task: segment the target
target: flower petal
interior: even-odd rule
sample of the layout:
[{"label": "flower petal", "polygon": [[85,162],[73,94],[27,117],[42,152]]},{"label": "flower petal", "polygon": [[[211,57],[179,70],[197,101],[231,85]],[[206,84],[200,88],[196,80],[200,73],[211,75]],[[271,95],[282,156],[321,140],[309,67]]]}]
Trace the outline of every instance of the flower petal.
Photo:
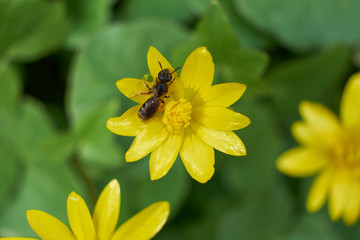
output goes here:
[{"label": "flower petal", "polygon": [[176,134],[172,134],[157,148],[151,153],[149,165],[150,165],[150,172],[151,180],[155,180],[159,179],[165,175],[169,171],[176,159],[180,149],[182,143],[183,137],[183,132]]},{"label": "flower petal", "polygon": [[230,155],[239,156],[246,156],[246,149],[244,144],[241,140],[236,134],[231,131],[220,131],[205,127],[200,124],[194,119],[191,124],[192,128],[196,134],[205,142],[209,145],[220,151]]},{"label": "flower petal", "polygon": [[192,52],[188,57],[185,62],[181,74],[180,78],[184,89],[184,97],[191,101],[199,91],[206,88],[211,86],[213,80],[214,72],[214,64],[210,52],[204,47],[199,47]]},{"label": "flower petal", "polygon": [[227,107],[231,105],[237,101],[243,94],[246,89],[246,85],[238,83],[221,83],[223,84],[218,84],[204,89],[196,95],[192,102],[193,108],[203,104],[210,105],[215,105],[220,106]]},{"label": "flower petal", "polygon": [[246,116],[242,114],[233,111],[224,107],[218,106],[208,106],[200,106],[194,109],[193,110],[192,117],[202,124],[206,127],[222,131],[228,131],[237,130],[245,127],[250,124],[250,119]]},{"label": "flower petal", "polygon": [[44,212],[37,210],[27,210],[27,218],[29,223],[31,227],[37,234],[42,240],[76,240],[73,234],[68,227],[56,218]]},{"label": "flower petal", "polygon": [[135,136],[139,134],[145,127],[145,125],[143,121],[139,118],[137,113],[138,113],[140,106],[141,105],[138,105],[133,107],[128,110],[122,115],[120,117],[112,118],[111,118],[107,121],[106,126],[110,131],[118,135],[129,136]]},{"label": "flower petal", "polygon": [[300,113],[305,121],[305,125],[307,129],[302,129],[308,132],[307,135],[310,136],[311,141],[317,141],[321,144],[332,144],[338,140],[338,134],[340,130],[340,124],[338,119],[336,115],[321,104],[309,102],[308,101],[304,101],[300,103]]},{"label": "flower petal", "polygon": [[204,183],[211,179],[215,171],[214,167],[215,161],[214,151],[212,147],[204,142],[198,137],[195,134],[191,128],[186,128],[183,142],[182,146],[180,150],[180,155],[185,166],[185,167],[191,176],[193,178],[199,182]]},{"label": "flower petal", "polygon": [[136,161],[144,157],[159,146],[159,145],[165,141],[169,134],[169,133],[166,129],[162,123],[158,118],[154,118],[149,122],[146,125],[145,129],[136,137],[131,146],[125,155],[126,162],[131,162]]},{"label": "flower petal", "polygon": [[351,129],[352,128],[360,129],[360,76],[360,72],[355,74],[351,77],[346,85],[345,89],[343,93],[341,104],[340,111],[341,118],[345,125]]},{"label": "flower petal", "polygon": [[320,144],[321,145],[323,144],[317,137],[313,131],[310,130],[312,129],[308,127],[304,122],[300,121],[296,121],[296,122],[292,124],[291,129],[293,135],[297,142],[298,142],[305,145],[315,146]]},{"label": "flower petal", "polygon": [[[155,47],[151,46],[150,47],[147,54],[147,61],[150,72],[154,80],[155,79],[158,77],[158,73],[163,69],[168,69],[172,72],[174,69],[164,56],[163,56]],[[159,61],[161,63],[161,67],[159,63]]]},{"label": "flower petal", "polygon": [[329,190],[331,178],[331,173],[329,170],[325,170],[316,177],[310,189],[307,199],[306,206],[308,211],[311,212],[315,212],[319,210],[324,204],[326,200]]},{"label": "flower petal", "polygon": [[151,205],[135,215],[119,227],[120,228],[116,231],[111,239],[114,240],[123,240],[127,239],[136,240],[141,240],[150,239],[159,232],[165,223],[168,217],[170,210],[169,202],[157,202]]},{"label": "flower petal", "polygon": [[329,205],[328,203],[330,216],[333,222],[339,219],[342,214],[344,214],[345,209],[347,204],[348,204],[348,196],[352,196],[352,193],[348,194],[349,192],[349,179],[348,175],[349,173],[343,169],[335,169],[337,170],[333,171],[332,177],[330,183],[330,188]]},{"label": "flower petal", "polygon": [[349,184],[349,189],[347,197],[347,203],[344,211],[344,218],[343,216],[344,221],[347,225],[351,225],[355,224],[359,217],[360,211],[360,184],[357,179],[352,178],[350,183]]},{"label": "flower petal", "polygon": [[120,209],[120,199],[121,201],[120,192],[120,187],[118,182],[115,178],[107,185],[100,195],[97,201],[94,211],[93,216],[93,220],[96,231],[97,236],[97,240],[109,240],[116,226],[118,220]]},{"label": "flower petal", "polygon": [[96,238],[95,230],[91,216],[87,206],[83,199],[79,195],[73,192],[69,196],[67,202],[67,210],[69,223],[74,234],[78,240],[95,240]]},{"label": "flower petal", "polygon": [[126,78],[116,81],[116,85],[121,92],[127,97],[132,100],[140,104],[144,103],[145,101],[151,97],[151,95],[149,94],[138,94],[142,92],[145,93],[149,92],[149,89],[145,86],[144,82],[150,87],[148,88],[152,88],[153,84],[153,82],[144,81],[139,79],[131,78]]},{"label": "flower petal", "polygon": [[320,153],[311,149],[302,147],[296,147],[287,151],[281,155],[278,159],[276,163],[278,170],[288,175],[296,177],[310,176],[318,171],[328,162],[327,158]]},{"label": "flower petal", "polygon": [[[174,72],[174,68],[171,65],[161,53],[155,48],[151,46],[150,47],[147,56],[147,60],[149,69],[152,76],[154,80],[158,78],[158,75],[160,71],[164,69],[168,69],[171,72],[173,72],[172,77],[173,81],[169,88],[169,91],[168,96],[170,96],[174,98],[175,99],[179,99],[184,97],[182,82],[181,82],[177,73],[178,72]],[[161,63],[161,67],[159,63],[159,61]]]}]

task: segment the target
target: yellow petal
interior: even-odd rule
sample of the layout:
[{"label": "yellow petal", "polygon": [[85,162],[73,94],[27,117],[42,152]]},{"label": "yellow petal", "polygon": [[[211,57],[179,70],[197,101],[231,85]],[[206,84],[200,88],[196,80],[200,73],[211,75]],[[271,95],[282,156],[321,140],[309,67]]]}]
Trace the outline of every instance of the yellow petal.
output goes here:
[{"label": "yellow petal", "polygon": [[[169,88],[168,96],[170,96],[174,98],[175,99],[179,99],[184,97],[182,82],[181,82],[177,73],[178,72],[174,72],[174,68],[171,65],[161,53],[155,48],[151,46],[149,49],[147,56],[147,60],[149,69],[151,74],[152,75],[154,80],[158,78],[158,75],[160,71],[164,69],[168,69],[171,72],[173,72],[172,77],[173,81],[174,80],[171,84]],[[159,61],[161,63],[161,67],[159,63]]]},{"label": "yellow petal", "polygon": [[349,190],[347,196],[347,203],[345,207],[344,218],[344,222],[348,225],[350,226],[356,223],[359,217],[360,211],[360,184],[357,179],[352,178],[350,183],[349,184]]},{"label": "yellow petal", "polygon": [[188,57],[185,62],[182,70],[180,78],[184,89],[184,97],[191,101],[199,91],[211,86],[213,80],[214,70],[214,64],[210,52],[204,47],[199,47],[192,52]]},{"label": "yellow petal", "polygon": [[183,137],[183,131],[177,134],[172,134],[157,148],[151,153],[150,162],[149,161],[150,168],[150,172],[151,180],[155,180],[160,178],[167,174],[170,169],[175,161],[179,152],[182,143]]},{"label": "yellow petal", "polygon": [[191,124],[192,128],[196,134],[205,142],[209,145],[220,151],[230,155],[239,156],[246,156],[246,149],[244,144],[241,140],[236,134],[231,131],[220,131],[205,127],[200,124],[194,119]]},{"label": "yellow petal", "polygon": [[44,212],[37,210],[27,210],[27,218],[29,223],[31,227],[37,234],[42,240],[76,240],[73,234],[68,227],[56,218]]},{"label": "yellow petal", "polygon": [[165,223],[168,217],[170,210],[169,203],[164,201],[165,202],[158,202],[151,205],[145,209],[138,213],[123,224],[119,228],[114,234],[111,240],[143,240],[150,239],[159,232]]},{"label": "yellow petal", "polygon": [[305,123],[301,121],[296,121],[298,122],[293,123],[291,127],[291,130],[293,135],[297,142],[298,142],[305,145],[315,146],[320,144],[321,145],[323,143],[319,143],[319,139],[317,137],[315,132],[311,131],[311,127],[310,129]]},{"label": "yellow petal", "polygon": [[311,176],[322,168],[328,162],[327,158],[320,153],[311,149],[302,147],[296,147],[287,151],[281,155],[278,159],[276,163],[277,168],[282,172],[288,175],[296,177],[300,177]]},{"label": "yellow petal", "polygon": [[237,130],[245,127],[250,124],[250,119],[246,116],[242,114],[233,111],[224,107],[218,106],[208,106],[200,106],[194,109],[193,110],[192,117],[202,124],[206,127],[222,131],[228,131]]},{"label": "yellow petal", "polygon": [[319,210],[324,204],[326,200],[329,190],[331,178],[331,172],[327,170],[325,170],[316,177],[310,189],[307,199],[306,206],[308,211],[311,212],[315,212]]},{"label": "yellow petal", "polygon": [[97,236],[97,240],[109,240],[115,228],[117,223],[120,210],[120,187],[118,182],[115,178],[107,185],[100,195],[98,199],[94,210],[93,219],[94,224],[96,231]]},{"label": "yellow petal", "polygon": [[[155,48],[152,46],[150,46],[150,47],[147,54],[147,61],[149,69],[150,72],[154,80],[155,79],[158,77],[158,74],[162,69],[169,69],[171,73],[174,69],[164,56]],[[161,67],[159,63],[159,61],[161,63]]]},{"label": "yellow petal", "polygon": [[151,97],[151,95],[149,94],[144,94],[136,95],[142,92],[145,93],[149,92],[149,89],[145,86],[144,82],[152,89],[153,83],[154,82],[143,81],[139,79],[131,78],[125,78],[123,79],[116,81],[116,85],[121,92],[127,97],[132,100],[140,104],[144,103],[145,101]]},{"label": "yellow petal", "polygon": [[353,128],[360,129],[360,77],[360,73],[356,73],[350,78],[346,86],[343,94],[342,99],[340,110],[340,112],[341,118],[345,125],[351,129]]},{"label": "yellow petal", "polygon": [[347,175],[349,174],[348,172],[342,169],[336,169],[336,171],[333,171],[333,175],[331,180],[329,202],[329,210],[331,219],[334,221],[338,220],[343,214],[347,204],[348,204],[347,199],[349,189],[349,180]]},{"label": "yellow petal", "polygon": [[317,103],[307,102],[309,101],[303,101],[300,105],[300,112],[305,122],[308,133],[314,141],[318,141],[320,145],[321,144],[332,144],[338,140],[338,134],[340,130],[340,124],[338,119],[335,114],[322,105]]},{"label": "yellow petal", "polygon": [[149,122],[146,125],[145,129],[136,137],[128,151],[126,152],[125,157],[127,162],[131,162],[136,161],[144,157],[159,146],[159,145],[165,141],[169,134],[169,133],[166,129],[162,123],[158,118],[154,118]]},{"label": "yellow petal", "polygon": [[122,115],[120,117],[112,118],[111,118],[107,121],[106,126],[110,131],[118,135],[129,136],[135,136],[139,134],[145,127],[145,125],[143,121],[138,117],[138,111],[140,107],[140,105],[138,105],[133,107],[128,110]]},{"label": "yellow petal", "polygon": [[74,234],[78,240],[96,240],[95,230],[91,216],[89,211],[84,201],[79,195],[73,192],[69,196],[67,202],[67,210],[69,223]]},{"label": "yellow petal", "polygon": [[246,85],[238,83],[225,83],[221,84],[214,85],[203,90],[195,96],[192,102],[194,108],[200,105],[206,104],[207,105],[215,105],[220,106],[227,107],[231,105],[237,101],[243,94],[246,89]]},{"label": "yellow petal", "polygon": [[212,147],[204,142],[198,137],[195,134],[191,128],[186,128],[183,142],[182,146],[180,150],[180,155],[185,166],[188,172],[191,176],[193,178],[199,182],[204,183],[211,179],[215,171],[214,167],[215,161],[214,151]]}]

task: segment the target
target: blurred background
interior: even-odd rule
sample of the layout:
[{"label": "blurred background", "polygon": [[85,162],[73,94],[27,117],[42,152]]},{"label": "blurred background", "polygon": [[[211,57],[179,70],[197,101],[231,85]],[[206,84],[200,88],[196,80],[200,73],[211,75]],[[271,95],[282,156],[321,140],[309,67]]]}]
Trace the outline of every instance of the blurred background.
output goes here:
[{"label": "blurred background", "polygon": [[[320,102],[337,113],[343,88],[349,76],[360,69],[360,1],[356,0],[172,0],[56,0],[0,0],[0,237],[17,236],[36,237],[26,221],[26,209],[40,209],[55,216],[67,224],[66,201],[68,194],[74,190],[84,198],[91,211],[101,190],[113,178],[119,179],[121,187],[121,207],[119,224],[154,202],[166,200],[170,202],[171,212],[167,223],[155,238],[162,240],[198,239],[223,240],[241,239],[248,240],[299,240],[303,239],[322,240],[360,239],[360,223],[348,228],[341,222],[331,223],[326,205],[317,214],[306,213],[305,202],[312,178],[294,179],[280,174],[275,167],[275,161],[282,152],[296,145],[289,130],[291,123],[299,119],[298,104],[303,99]],[[251,126],[236,132],[245,143],[248,153],[247,157],[232,157],[216,151],[215,175],[207,184],[201,184],[190,178],[179,157],[168,174],[160,180],[150,182],[148,157],[134,163],[125,163],[124,155],[134,138],[114,135],[104,127],[108,118],[120,115],[134,103],[119,92],[114,83],[124,77],[139,78],[148,72],[146,57],[149,46],[155,46],[175,67],[182,66],[189,53],[198,46],[206,46],[212,54],[215,65],[214,83],[239,82],[248,85],[245,95],[231,108],[250,117]]]}]

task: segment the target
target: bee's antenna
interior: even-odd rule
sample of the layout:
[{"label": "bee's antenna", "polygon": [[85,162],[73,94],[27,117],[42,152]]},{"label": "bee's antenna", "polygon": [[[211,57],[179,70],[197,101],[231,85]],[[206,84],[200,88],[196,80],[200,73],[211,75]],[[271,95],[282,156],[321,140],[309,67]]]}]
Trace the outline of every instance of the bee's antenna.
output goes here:
[{"label": "bee's antenna", "polygon": [[161,70],[163,70],[162,66],[159,60],[158,62],[161,68]]},{"label": "bee's antenna", "polygon": [[182,67],[179,67],[175,69],[171,74],[175,72],[181,68]]}]

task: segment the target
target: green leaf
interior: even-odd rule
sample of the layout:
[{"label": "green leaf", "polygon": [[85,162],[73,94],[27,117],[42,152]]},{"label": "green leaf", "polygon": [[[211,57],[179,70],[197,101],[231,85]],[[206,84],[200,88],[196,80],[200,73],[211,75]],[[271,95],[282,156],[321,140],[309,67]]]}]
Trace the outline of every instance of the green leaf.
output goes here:
[{"label": "green leaf", "polygon": [[63,162],[56,163],[47,161],[38,155],[38,159],[41,164],[33,163],[25,165],[25,169],[22,174],[22,178],[18,178],[20,186],[15,198],[11,203],[7,204],[7,208],[0,214],[0,224],[4,232],[13,232],[14,236],[19,236],[21,234],[28,237],[34,237],[36,236],[28,224],[26,218],[26,211],[32,209],[42,210],[56,217],[65,223],[67,223],[66,201],[68,195],[73,191],[75,191],[85,199],[87,199],[83,185],[67,163]]},{"label": "green leaf", "polygon": [[[342,83],[345,80],[349,70],[350,62],[350,53],[348,48],[344,46],[339,46],[318,54],[314,56],[305,58],[292,60],[277,66],[273,70],[269,72],[266,78],[269,83],[274,85],[275,91],[273,98],[275,109],[281,120],[288,126],[299,117],[298,108],[300,101],[305,100],[314,101],[329,105],[329,103],[334,103],[334,95],[340,100],[340,94],[339,90]],[[334,108],[334,104],[330,106]]]},{"label": "green leaf", "polygon": [[15,144],[19,154],[21,158],[30,161],[36,160],[36,156],[39,150],[40,150],[41,142],[45,138],[51,137],[54,133],[55,130],[48,115],[47,114],[46,110],[42,104],[36,100],[31,98],[27,98],[23,102],[19,112],[16,116],[12,121],[8,133],[10,139],[12,139]]},{"label": "green leaf", "polygon": [[209,5],[210,5],[211,1],[212,0],[187,0],[185,1],[192,12],[198,16],[204,15],[203,14],[206,10]]},{"label": "green leaf", "polygon": [[194,42],[203,44],[208,47],[214,58],[222,62],[227,62],[228,57],[233,55],[234,50],[240,47],[234,32],[220,4],[214,1],[208,8],[196,29],[196,30],[193,36]]},{"label": "green leaf", "polygon": [[51,161],[56,162],[64,161],[69,159],[73,153],[75,148],[75,138],[72,134],[66,133],[56,133],[58,134],[50,135],[52,136],[42,138],[39,142],[39,150],[47,159]]},{"label": "green leaf", "polygon": [[13,59],[27,61],[35,59],[43,56],[53,49],[59,46],[64,38],[67,27],[67,20],[63,3],[60,1],[23,0],[10,1],[1,0],[0,3],[0,36],[2,36],[0,42],[0,57],[7,59]]},{"label": "green leaf", "polygon": [[182,58],[186,58],[189,53],[197,47],[202,46],[206,46],[212,55],[215,64],[216,74],[214,79],[215,83],[227,81],[230,82],[241,82],[241,83],[258,85],[258,80],[265,69],[268,60],[266,55],[256,50],[246,49],[242,48],[238,41],[234,32],[221,6],[218,2],[212,2],[205,14],[198,25],[189,43],[178,48],[173,52],[173,56],[177,56],[177,59]]},{"label": "green leaf", "polygon": [[73,152],[74,148],[74,137],[69,134],[56,131],[46,110],[42,104],[36,100],[31,98],[26,98],[23,102],[19,103],[19,108],[14,115],[4,118],[2,123],[0,126],[0,143],[12,151],[17,158],[25,162],[38,161],[38,156],[39,154],[43,156],[49,161],[59,162],[67,160]]},{"label": "green leaf", "polygon": [[242,16],[242,12],[238,11],[237,10],[233,1],[234,0],[220,0],[224,8],[224,10],[234,31],[237,38],[241,43],[244,48],[252,48],[264,50],[265,49],[270,49],[274,47],[275,43],[273,39],[267,34],[261,31],[248,23],[244,17]]},{"label": "green leaf", "polygon": [[235,132],[243,141],[247,150],[247,155],[243,157],[237,157],[222,155],[222,159],[217,159],[216,162],[221,165],[220,171],[225,181],[225,188],[235,196],[241,196],[245,194],[254,193],[262,191],[272,185],[276,179],[276,173],[275,162],[282,149],[282,144],[281,139],[276,129],[276,123],[270,111],[263,106],[248,101],[242,102],[241,101],[233,106],[234,110],[243,114],[249,117],[252,123],[247,127]]},{"label": "green leaf", "polygon": [[280,231],[287,225],[290,218],[292,205],[291,200],[288,193],[280,183],[274,185],[259,195],[250,195],[242,202],[226,211],[219,219],[215,233],[215,239],[240,239],[253,240],[276,239]]},{"label": "green leaf", "polygon": [[179,156],[166,176],[158,180],[152,181],[150,180],[149,169],[149,162],[148,158],[142,159],[138,162],[134,163],[129,163],[120,171],[116,173],[121,184],[122,193],[124,193],[122,196],[121,218],[120,222],[127,220],[139,211],[145,208],[151,204],[158,201],[170,201],[171,211],[170,218],[175,217],[188,195],[191,180],[182,163]]},{"label": "green leaf", "polygon": [[285,46],[296,51],[308,51],[315,49],[327,47],[340,42],[345,42],[352,45],[360,36],[360,15],[357,13],[360,8],[360,2],[356,0],[345,0],[341,1],[333,0],[320,0],[316,1],[310,0],[295,1],[281,0],[234,0],[238,8],[239,12],[243,13],[244,17],[257,26],[269,32],[281,42]]},{"label": "green leaf", "polygon": [[114,143],[114,134],[109,131],[106,127],[106,121],[117,113],[120,104],[116,101],[111,101],[81,119],[74,128],[75,133],[80,156],[81,160],[91,165],[98,166],[112,166],[110,167],[118,166],[124,163],[124,156],[123,145]]},{"label": "green leaf", "polygon": [[[17,105],[20,97],[20,92],[22,87],[21,85],[19,73],[17,71],[14,67],[10,65],[0,64],[0,116],[5,116],[3,114],[11,115],[14,113],[16,105]],[[0,118],[0,125],[1,123],[1,117]]]},{"label": "green leaf", "polygon": [[6,201],[10,198],[10,193],[16,179],[16,172],[20,169],[17,169],[17,167],[16,158],[9,153],[9,151],[4,147],[6,146],[1,145],[0,148],[0,202],[0,214],[5,205]]},{"label": "green leaf", "polygon": [[[159,201],[169,201],[171,206],[171,211],[174,217],[177,214],[188,194],[191,180],[183,165],[179,155],[176,161],[167,175],[162,178],[158,180],[154,181],[145,180],[139,190],[137,197],[140,203],[139,205],[145,208],[149,203]],[[149,176],[143,175],[147,178]]]},{"label": "green leaf", "polygon": [[[154,0],[150,1],[146,0],[132,0],[130,1],[126,1],[123,6],[119,9],[118,16],[121,18],[134,20],[132,19],[147,18],[162,18],[164,23],[166,21],[165,19],[181,21],[186,21],[191,17],[191,13],[189,7],[184,0],[174,0],[170,1],[166,0]],[[162,37],[165,37],[166,35],[161,34]]]},{"label": "green leaf", "polygon": [[1,181],[0,188],[0,202],[5,204],[6,207],[0,209],[0,236],[34,236],[33,232],[28,225],[26,218],[26,210],[33,209],[37,209],[45,211],[58,217],[62,220],[66,220],[66,197],[74,190],[86,197],[83,183],[82,183],[69,164],[64,158],[68,158],[72,152],[73,148],[72,137],[58,133],[52,125],[46,111],[41,103],[31,98],[26,98],[23,102],[19,103],[18,111],[13,115],[3,119],[7,120],[0,125],[0,177]]},{"label": "green leaf", "polygon": [[79,0],[65,0],[67,8],[71,21],[71,25],[70,32],[68,36],[67,43],[71,48],[76,48],[84,45],[88,41],[92,34],[93,34],[104,26],[110,21],[111,17],[111,11],[115,0],[89,0],[85,1]]},{"label": "green leaf", "polygon": [[354,52],[353,58],[353,62],[357,69],[360,70],[360,40],[359,40],[356,45]]},{"label": "green leaf", "polygon": [[338,240],[343,239],[338,236],[333,227],[330,223],[326,215],[314,214],[306,214],[299,219],[296,223],[292,225],[290,231],[286,232],[284,237],[279,238],[282,240],[301,240],[305,239],[310,240]]}]

